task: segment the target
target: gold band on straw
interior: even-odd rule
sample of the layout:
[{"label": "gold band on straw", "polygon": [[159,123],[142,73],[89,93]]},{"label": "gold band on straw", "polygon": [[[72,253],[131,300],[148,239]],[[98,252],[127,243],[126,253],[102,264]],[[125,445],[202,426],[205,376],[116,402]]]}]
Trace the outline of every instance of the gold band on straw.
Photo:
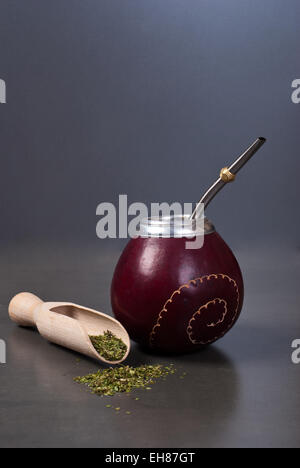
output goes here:
[{"label": "gold band on straw", "polygon": [[234,181],[236,176],[234,175],[236,174],[231,173],[227,167],[223,168],[222,168],[220,173],[220,177],[225,183],[229,183]]}]

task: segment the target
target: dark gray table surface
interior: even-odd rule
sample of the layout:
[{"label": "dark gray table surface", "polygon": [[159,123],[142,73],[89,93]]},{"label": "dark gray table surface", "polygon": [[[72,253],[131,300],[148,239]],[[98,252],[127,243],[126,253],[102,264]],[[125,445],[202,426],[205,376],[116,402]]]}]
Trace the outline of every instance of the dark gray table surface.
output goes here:
[{"label": "dark gray table surface", "polygon": [[[232,331],[215,345],[195,354],[176,357],[152,356],[134,345],[127,363],[135,365],[142,363],[174,363],[180,372],[188,372],[183,380],[176,375],[154,385],[152,391],[142,391],[129,395],[120,395],[110,398],[109,403],[121,407],[120,414],[106,407],[107,399],[94,396],[72,381],[74,376],[83,375],[99,368],[98,363],[78,355],[46,342],[35,331],[19,328],[10,322],[7,315],[8,300],[16,293],[25,290],[36,293],[46,300],[62,300],[71,301],[110,313],[109,292],[110,280],[120,251],[117,244],[100,242],[92,247],[10,245],[0,250],[0,338],[7,342],[7,365],[0,365],[0,447],[188,447],[300,447],[300,365],[291,364],[291,342],[300,336],[299,306],[300,302],[300,252],[271,249],[240,249],[236,253],[244,274],[246,293],[242,316]],[[141,396],[139,402],[133,399],[137,395]]]}]

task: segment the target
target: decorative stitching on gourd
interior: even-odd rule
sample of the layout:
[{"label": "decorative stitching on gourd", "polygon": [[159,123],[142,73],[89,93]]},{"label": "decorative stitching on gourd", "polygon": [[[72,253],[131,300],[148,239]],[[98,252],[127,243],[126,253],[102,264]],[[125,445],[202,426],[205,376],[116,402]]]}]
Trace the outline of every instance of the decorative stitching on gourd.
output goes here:
[{"label": "decorative stitching on gourd", "polygon": [[228,311],[227,307],[227,303],[224,299],[216,298],[210,301],[204,305],[199,308],[193,315],[186,330],[190,340],[194,344],[208,344],[225,335],[228,330],[230,329],[236,318],[238,311],[240,300],[240,296],[238,286],[235,280],[225,274],[211,274],[196,278],[191,280],[174,291],[170,297],[165,303],[162,309],[159,314],[156,322],[152,329],[149,339],[150,346],[152,345],[156,334],[161,325],[161,321],[165,313],[169,312],[168,311],[167,307],[169,303],[172,303],[174,296],[178,294],[180,295],[183,289],[189,289],[192,284],[197,285],[197,282],[203,283],[204,281],[208,281],[212,278],[225,280],[226,279],[233,284],[237,294],[237,303],[232,320],[226,329],[221,334],[216,336],[210,340],[203,342],[194,340],[191,338],[192,332],[192,328],[191,323],[193,319],[195,320],[194,316],[199,313],[201,315],[202,310],[207,307],[210,303],[214,303],[217,301],[221,301],[225,303],[225,307],[226,311],[221,321],[214,324],[206,325],[209,327],[213,327],[223,322]]},{"label": "decorative stitching on gourd", "polygon": [[196,320],[196,316],[201,315],[203,310],[209,308],[207,307],[211,304],[216,304],[217,302],[222,303],[224,304],[224,308],[225,310],[223,314],[221,319],[214,323],[214,322],[211,323],[206,325],[206,327],[211,328],[215,327],[220,324],[223,323],[228,311],[227,304],[227,302],[223,299],[217,298],[208,302],[204,305],[199,308],[194,314],[190,320],[187,329],[187,333],[191,342],[194,344],[208,344],[208,342],[197,341],[197,340],[192,338],[193,334],[193,331],[192,322]]}]

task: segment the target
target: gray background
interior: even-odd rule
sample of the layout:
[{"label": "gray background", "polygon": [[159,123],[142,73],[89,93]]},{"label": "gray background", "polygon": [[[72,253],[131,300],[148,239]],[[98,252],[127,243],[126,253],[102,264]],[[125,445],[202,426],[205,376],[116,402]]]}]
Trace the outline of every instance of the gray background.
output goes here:
[{"label": "gray background", "polygon": [[229,163],[258,136],[268,137],[268,144],[240,176],[235,186],[229,187],[212,205],[209,214],[219,228],[231,242],[281,242],[292,246],[299,245],[299,220],[297,216],[298,181],[300,165],[297,150],[300,141],[299,124],[300,106],[291,103],[291,82],[299,76],[299,23],[300,5],[297,0],[206,1],[198,0],[0,0],[0,76],[7,81],[7,104],[0,107],[1,169],[1,239],[11,239],[95,241],[96,207],[101,201],[117,201],[118,194],[127,193],[130,202],[175,201],[195,202],[216,177],[221,167]]},{"label": "gray background", "polygon": [[[0,106],[1,169],[0,174],[0,337],[8,343],[8,365],[0,367],[0,446],[78,446],[137,447],[260,446],[300,446],[300,366],[291,365],[291,340],[300,338],[299,311],[300,246],[299,239],[299,106],[291,103],[291,82],[299,77],[300,2],[293,0],[80,0],[0,0],[0,77],[7,83],[7,104]],[[17,328],[7,320],[7,303],[14,293],[27,289],[46,299],[69,300],[110,312],[109,283],[124,241],[96,239],[96,206],[103,201],[117,202],[118,194],[128,193],[129,202],[196,201],[218,173],[258,136],[267,137],[268,143],[211,205],[208,215],[238,256],[245,280],[246,292],[244,312],[235,329],[216,345],[201,353],[176,359],[176,364],[189,372],[185,384],[166,383],[144,396],[138,405],[121,402],[122,407],[133,410],[133,419],[108,413],[103,402],[78,389],[72,382],[72,376],[98,368],[98,364],[84,358],[77,366],[76,355],[44,343],[35,332]],[[168,358],[148,355],[136,347],[128,362],[169,362]]]}]

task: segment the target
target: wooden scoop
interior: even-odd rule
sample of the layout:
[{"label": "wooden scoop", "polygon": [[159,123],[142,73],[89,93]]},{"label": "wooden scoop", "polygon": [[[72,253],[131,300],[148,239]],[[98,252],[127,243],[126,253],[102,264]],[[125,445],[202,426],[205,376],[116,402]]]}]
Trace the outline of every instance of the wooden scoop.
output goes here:
[{"label": "wooden scoop", "polygon": [[[126,359],[130,350],[130,339],[124,327],[115,319],[103,313],[71,303],[59,302],[44,302],[36,296],[30,293],[25,292],[17,295],[13,298],[9,305],[9,315],[12,321],[21,326],[30,327],[36,327],[41,335],[46,339],[51,342],[99,360],[109,364],[118,364]],[[111,331],[115,336],[123,341],[127,347],[127,352],[121,360],[115,361],[108,361],[98,353],[91,343],[89,336],[95,336],[102,335],[107,330]]]}]

